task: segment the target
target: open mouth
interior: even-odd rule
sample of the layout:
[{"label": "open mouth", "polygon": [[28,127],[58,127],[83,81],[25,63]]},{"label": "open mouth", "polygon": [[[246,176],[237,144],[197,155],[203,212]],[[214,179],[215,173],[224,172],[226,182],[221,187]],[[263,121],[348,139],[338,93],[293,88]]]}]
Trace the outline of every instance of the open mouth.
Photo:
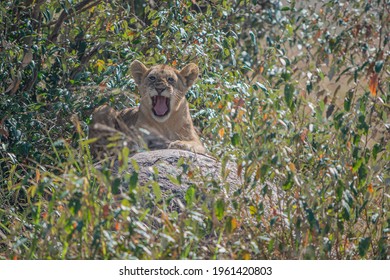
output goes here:
[{"label": "open mouth", "polygon": [[169,113],[170,107],[170,99],[164,96],[153,96],[152,98],[152,102],[153,112],[155,116],[161,117],[165,116]]}]

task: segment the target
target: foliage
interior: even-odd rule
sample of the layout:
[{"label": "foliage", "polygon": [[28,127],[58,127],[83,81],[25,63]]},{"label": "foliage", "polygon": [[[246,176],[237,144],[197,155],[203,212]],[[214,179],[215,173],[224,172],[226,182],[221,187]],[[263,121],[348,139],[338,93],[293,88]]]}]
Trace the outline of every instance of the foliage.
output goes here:
[{"label": "foliage", "polygon": [[[82,0],[54,1],[10,0],[0,2],[0,257],[8,259],[262,259],[389,259],[390,214],[389,209],[389,173],[390,151],[388,122],[390,97],[389,70],[389,4],[385,1],[292,1],[287,4],[280,1],[122,1]],[[119,177],[112,173],[110,164],[99,170],[93,166],[86,136],[91,111],[105,102],[118,109],[136,105],[139,100],[127,67],[136,58],[150,65],[164,63],[179,67],[195,61],[201,69],[201,79],[188,93],[194,120],[209,151],[223,162],[234,161],[245,183],[229,197],[224,196],[229,186],[222,181],[206,179],[203,184],[189,188],[177,210],[170,207],[175,194],[162,195],[158,183],[150,181],[150,187],[139,185],[137,173]],[[119,187],[123,185],[129,186],[124,199],[118,200]],[[124,149],[120,155],[123,169],[129,163]]]}]

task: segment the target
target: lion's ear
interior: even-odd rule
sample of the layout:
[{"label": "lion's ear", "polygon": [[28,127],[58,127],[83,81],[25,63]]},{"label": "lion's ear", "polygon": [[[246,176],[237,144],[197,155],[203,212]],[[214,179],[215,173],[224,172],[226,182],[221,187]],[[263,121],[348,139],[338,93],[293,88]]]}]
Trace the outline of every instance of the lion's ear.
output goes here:
[{"label": "lion's ear", "polygon": [[193,63],[191,63],[187,65],[180,71],[180,75],[184,78],[186,84],[184,85],[188,88],[192,86],[196,80],[199,74],[199,69],[197,65]]},{"label": "lion's ear", "polygon": [[139,85],[142,83],[142,79],[144,75],[148,70],[148,68],[141,62],[137,60],[135,60],[131,63],[130,68],[131,72],[136,84]]}]

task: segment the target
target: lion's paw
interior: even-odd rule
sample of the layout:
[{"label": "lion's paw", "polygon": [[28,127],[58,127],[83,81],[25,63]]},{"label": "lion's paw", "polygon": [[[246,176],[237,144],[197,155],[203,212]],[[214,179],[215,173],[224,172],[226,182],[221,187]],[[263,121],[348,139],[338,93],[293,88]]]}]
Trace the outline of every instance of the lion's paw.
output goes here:
[{"label": "lion's paw", "polygon": [[168,147],[170,149],[179,149],[191,151],[193,150],[192,146],[185,142],[178,140],[177,141],[171,142]]}]

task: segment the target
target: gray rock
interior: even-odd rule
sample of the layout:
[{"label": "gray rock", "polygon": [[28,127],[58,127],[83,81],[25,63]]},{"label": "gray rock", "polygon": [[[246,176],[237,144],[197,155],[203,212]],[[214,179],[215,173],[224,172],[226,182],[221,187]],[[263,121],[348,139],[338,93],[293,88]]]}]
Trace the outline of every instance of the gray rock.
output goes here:
[{"label": "gray rock", "polygon": [[151,178],[158,182],[162,190],[169,190],[181,192],[185,191],[191,184],[203,184],[205,180],[213,180],[229,184],[231,189],[235,189],[243,183],[237,175],[236,167],[229,162],[224,169],[220,162],[216,159],[210,156],[201,154],[196,154],[190,151],[173,149],[158,150],[136,153],[130,158],[128,170],[123,172],[134,173],[134,168],[132,164],[133,159],[139,167],[138,177],[138,181],[141,185],[145,185]]},{"label": "gray rock", "polygon": [[[237,175],[237,169],[234,163],[228,163],[224,166],[216,159],[208,155],[198,154],[185,150],[169,149],[163,149],[136,153],[129,158],[128,166],[123,170],[116,159],[114,165],[110,168],[114,177],[119,178],[127,174],[133,175],[135,170],[137,170],[138,178],[137,182],[139,186],[150,187],[157,182],[162,193],[161,195],[166,198],[170,197],[169,209],[179,211],[184,202],[184,196],[188,188],[192,185],[196,187],[202,187],[215,191],[219,189],[226,198],[231,202],[235,195],[240,195],[240,191],[245,191],[247,196],[250,193],[257,196],[261,195],[264,209],[264,222],[271,219],[279,209],[284,207],[284,201],[277,199],[283,195],[283,191],[278,188],[272,182],[257,183],[249,189],[244,187],[243,178]],[[126,196],[129,189],[128,183],[122,182],[121,189],[122,194]],[[96,167],[101,170],[103,163],[97,163]],[[136,163],[137,167],[133,167],[133,162]],[[253,177],[251,182],[255,182]]]}]

